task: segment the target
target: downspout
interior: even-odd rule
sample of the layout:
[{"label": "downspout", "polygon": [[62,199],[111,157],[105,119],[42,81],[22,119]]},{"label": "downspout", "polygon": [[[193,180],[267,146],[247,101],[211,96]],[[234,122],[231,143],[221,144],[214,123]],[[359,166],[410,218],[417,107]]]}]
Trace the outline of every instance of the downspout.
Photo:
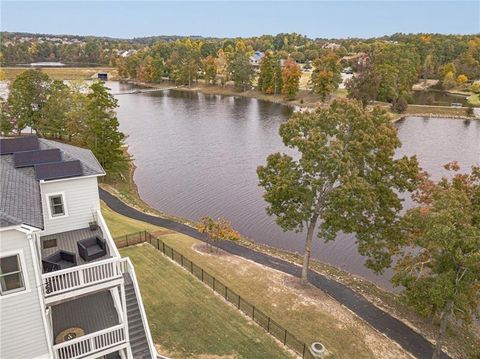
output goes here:
[{"label": "downspout", "polygon": [[43,283],[39,269],[38,261],[39,255],[35,243],[34,243],[37,236],[31,229],[28,229],[26,234],[30,247],[33,258],[35,258],[33,265],[35,274],[38,294],[41,307],[41,314],[45,330],[45,332],[50,358],[55,358],[52,347],[53,343],[53,338],[50,334],[50,327],[47,322],[45,301],[44,300]]}]

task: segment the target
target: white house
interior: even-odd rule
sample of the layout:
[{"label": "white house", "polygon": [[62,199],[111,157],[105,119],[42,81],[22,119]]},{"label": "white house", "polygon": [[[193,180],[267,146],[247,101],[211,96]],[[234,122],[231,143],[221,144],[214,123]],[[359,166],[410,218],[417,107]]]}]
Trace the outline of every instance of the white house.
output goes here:
[{"label": "white house", "polygon": [[157,357],[150,333],[133,266],[128,258],[121,258],[100,211],[97,177],[106,175],[91,151],[53,141],[27,136],[0,140],[0,359],[74,359],[113,358],[144,359]]}]

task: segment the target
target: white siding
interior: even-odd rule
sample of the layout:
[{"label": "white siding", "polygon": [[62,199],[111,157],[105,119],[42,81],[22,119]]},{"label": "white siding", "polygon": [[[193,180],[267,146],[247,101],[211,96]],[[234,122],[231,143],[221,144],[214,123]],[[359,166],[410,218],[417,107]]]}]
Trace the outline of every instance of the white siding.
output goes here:
[{"label": "white siding", "polygon": [[24,263],[22,263],[22,268],[26,271],[24,276],[28,281],[29,290],[26,291],[4,296],[0,298],[0,358],[5,359],[27,359],[48,356],[48,346],[42,314],[42,308],[37,288],[39,284],[36,280],[34,268],[34,260],[28,240],[25,234],[16,230],[0,231],[0,254],[20,250],[23,254]]},{"label": "white siding", "polygon": [[[41,235],[46,235],[78,229],[86,228],[93,218],[93,216],[100,207],[97,180],[96,176],[87,178],[79,178],[55,182],[45,182],[40,184],[42,200],[42,207],[45,231]],[[54,193],[63,193],[67,214],[67,216],[50,218],[48,194]]]}]

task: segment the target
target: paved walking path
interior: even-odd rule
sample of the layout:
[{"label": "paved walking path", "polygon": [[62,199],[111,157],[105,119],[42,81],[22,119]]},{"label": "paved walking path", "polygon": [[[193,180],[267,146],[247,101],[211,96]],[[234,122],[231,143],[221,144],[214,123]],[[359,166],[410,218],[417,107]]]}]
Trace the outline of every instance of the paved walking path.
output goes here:
[{"label": "paved walking path", "polygon": [[[341,283],[331,280],[316,272],[310,271],[309,276],[310,283],[328,294],[363,319],[370,325],[397,343],[403,348],[417,358],[428,359],[432,358],[433,346],[423,336],[416,332],[399,320],[391,316],[368,301],[362,296]],[[191,227],[168,219],[146,214],[129,206],[108,192],[99,188],[101,199],[113,210],[128,217],[173,230],[200,240],[205,241],[205,236]],[[230,241],[223,241],[218,244],[218,247],[229,252],[285,273],[297,276],[301,276],[301,268],[294,264],[251,249]],[[450,358],[445,353],[442,358]]]}]

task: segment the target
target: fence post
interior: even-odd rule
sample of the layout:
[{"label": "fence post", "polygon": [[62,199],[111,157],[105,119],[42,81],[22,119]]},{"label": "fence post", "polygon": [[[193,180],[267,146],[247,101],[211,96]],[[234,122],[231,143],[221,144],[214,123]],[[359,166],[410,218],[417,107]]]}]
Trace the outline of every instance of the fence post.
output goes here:
[{"label": "fence post", "polygon": [[254,321],[255,317],[255,306],[252,305],[252,318]]},{"label": "fence post", "polygon": [[225,285],[225,299],[229,300],[227,299],[228,297],[228,289]]},{"label": "fence post", "polygon": [[159,244],[159,240],[160,239],[156,238],[157,242],[157,250],[161,249],[160,248]]},{"label": "fence post", "polygon": [[306,346],[306,345],[304,342],[303,349],[302,358],[305,358]]},{"label": "fence post", "polygon": [[181,255],[181,266],[184,267],[184,258],[182,254]]},{"label": "fence post", "polygon": [[172,247],[171,249],[171,257],[173,261],[174,259],[174,251]]},{"label": "fence post", "polygon": [[270,317],[268,317],[267,324],[267,332],[271,333],[270,332],[269,330],[270,328]]},{"label": "fence post", "polygon": [[193,275],[193,263],[194,262],[190,261],[191,266],[190,264],[190,270]]},{"label": "fence post", "polygon": [[215,281],[216,283],[215,277],[211,277],[213,278],[213,289],[215,292]]},{"label": "fence post", "polygon": [[204,272],[202,268],[201,270],[201,277],[202,283],[204,280]]},{"label": "fence post", "polygon": [[285,329],[284,344],[285,345],[286,345],[287,337],[287,330]]},{"label": "fence post", "polygon": [[240,295],[238,295],[238,307],[240,310],[240,303],[241,299]]},{"label": "fence post", "polygon": [[163,254],[165,254],[165,244],[166,243],[162,242]]}]

